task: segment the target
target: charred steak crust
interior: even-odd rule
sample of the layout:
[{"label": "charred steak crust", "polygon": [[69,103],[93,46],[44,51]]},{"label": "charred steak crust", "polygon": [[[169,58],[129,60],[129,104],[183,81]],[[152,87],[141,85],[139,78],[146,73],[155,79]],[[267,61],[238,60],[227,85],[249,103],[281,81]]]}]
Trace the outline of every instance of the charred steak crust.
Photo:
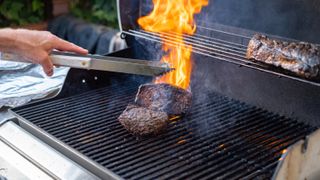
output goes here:
[{"label": "charred steak crust", "polygon": [[161,111],[157,111],[136,105],[132,104],[129,104],[123,113],[120,115],[118,119],[121,124],[131,133],[135,135],[141,135],[139,136],[150,135],[156,135],[166,129],[167,125],[168,116],[165,112]]},{"label": "charred steak crust", "polygon": [[290,43],[282,41],[269,39],[269,38],[263,35],[256,34],[250,41],[247,50],[246,58],[253,59],[282,68],[293,72],[301,76],[308,78],[313,78],[319,76],[320,60],[320,47],[310,43],[300,42],[294,42]]},{"label": "charred steak crust", "polygon": [[161,83],[163,84],[145,84],[140,86],[138,92],[136,96],[135,103],[141,106],[146,107],[153,110],[157,110],[166,112],[169,115],[178,115],[185,114],[191,106],[192,100],[192,94],[191,92],[175,86],[173,86],[169,84]]},{"label": "charred steak crust", "polygon": [[186,113],[191,106],[192,96],[191,92],[185,90],[178,87],[167,84],[145,84],[140,86],[135,100],[135,104],[129,104],[122,114],[118,118],[119,122],[131,133],[135,135],[145,136],[146,135],[156,135],[166,129],[168,123],[169,115],[180,115]]}]

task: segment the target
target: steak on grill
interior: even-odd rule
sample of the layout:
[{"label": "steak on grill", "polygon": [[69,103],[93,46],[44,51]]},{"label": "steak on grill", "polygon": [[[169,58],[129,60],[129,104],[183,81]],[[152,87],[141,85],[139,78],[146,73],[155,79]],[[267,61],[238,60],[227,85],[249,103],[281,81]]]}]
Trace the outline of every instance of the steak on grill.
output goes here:
[{"label": "steak on grill", "polygon": [[163,131],[167,126],[168,115],[164,112],[162,111],[158,111],[132,104],[129,104],[125,110],[119,117],[118,119],[121,124],[130,132],[135,135],[141,135],[139,136],[150,135],[156,135]]},{"label": "steak on grill", "polygon": [[290,43],[282,41],[269,39],[269,38],[263,35],[256,34],[250,41],[247,50],[246,58],[253,59],[285,69],[293,72],[303,77],[309,78],[313,78],[319,76],[320,60],[320,47],[310,43],[302,42],[292,42]]},{"label": "steak on grill", "polygon": [[141,106],[152,109],[153,110],[157,110],[166,112],[169,115],[178,115],[185,114],[191,106],[192,100],[192,96],[191,92],[175,86],[168,84],[163,83],[161,84],[153,84],[149,83],[151,84],[145,84],[140,86],[138,92],[136,96],[135,103]]}]

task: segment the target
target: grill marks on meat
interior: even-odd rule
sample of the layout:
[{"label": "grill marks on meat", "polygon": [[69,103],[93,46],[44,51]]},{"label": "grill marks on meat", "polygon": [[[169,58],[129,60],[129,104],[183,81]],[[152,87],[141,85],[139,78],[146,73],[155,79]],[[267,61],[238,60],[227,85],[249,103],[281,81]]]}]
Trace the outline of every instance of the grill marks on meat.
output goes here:
[{"label": "grill marks on meat", "polygon": [[185,90],[168,84],[162,84],[149,84],[141,85],[135,99],[135,104],[129,104],[123,113],[119,116],[118,120],[131,134],[143,136],[146,135],[156,135],[166,129],[170,115],[178,115],[185,114],[191,106],[192,95],[191,92]]},{"label": "grill marks on meat", "polygon": [[133,134],[142,136],[143,135],[148,135],[152,134],[154,135],[158,134],[164,130],[167,126],[168,115],[165,112],[161,111],[156,111],[143,107],[131,104],[127,106],[126,110],[120,115],[118,119],[121,124],[130,132]]},{"label": "grill marks on meat", "polygon": [[282,68],[293,72],[303,77],[309,78],[313,78],[319,76],[320,62],[320,47],[310,43],[300,42],[294,42],[290,43],[282,41],[270,39],[262,35],[256,34],[250,41],[247,50],[246,58],[253,59]]},{"label": "grill marks on meat", "polygon": [[192,99],[192,95],[190,91],[187,91],[181,88],[177,87],[167,84],[161,83],[163,84],[146,84],[139,87],[139,90],[137,94],[135,102],[139,105],[145,107],[155,110],[160,110],[165,112],[169,114],[170,115],[178,115],[185,114],[190,107],[191,105]]}]

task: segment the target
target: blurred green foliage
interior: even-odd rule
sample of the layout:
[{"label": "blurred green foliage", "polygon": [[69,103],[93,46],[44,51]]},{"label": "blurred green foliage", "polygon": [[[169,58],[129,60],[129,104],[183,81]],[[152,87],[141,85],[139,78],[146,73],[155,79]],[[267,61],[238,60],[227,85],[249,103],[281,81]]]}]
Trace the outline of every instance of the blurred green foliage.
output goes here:
[{"label": "blurred green foliage", "polygon": [[0,0],[0,25],[1,27],[10,26],[16,26],[23,25],[31,23],[37,23],[42,21],[45,19],[44,12],[45,7],[44,9],[45,4],[44,4],[43,0]]},{"label": "blurred green foliage", "polygon": [[70,0],[70,9],[71,13],[77,17],[78,17],[90,22],[101,24],[111,27],[118,28],[117,13],[116,0],[93,0],[89,1],[85,0]]}]

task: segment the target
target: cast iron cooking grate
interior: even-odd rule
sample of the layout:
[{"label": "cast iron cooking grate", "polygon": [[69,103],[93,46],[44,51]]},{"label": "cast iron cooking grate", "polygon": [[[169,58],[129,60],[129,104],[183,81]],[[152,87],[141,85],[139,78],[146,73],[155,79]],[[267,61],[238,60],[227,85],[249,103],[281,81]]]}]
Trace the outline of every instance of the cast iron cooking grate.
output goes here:
[{"label": "cast iron cooking grate", "polygon": [[54,100],[25,106],[13,109],[14,112],[58,139],[91,159],[106,168],[126,179],[208,179],[271,178],[279,159],[286,148],[312,132],[314,128],[304,124],[214,93],[209,93],[204,102],[194,103],[191,113],[183,118],[170,121],[170,126],[166,132],[156,137],[137,138],[131,135],[118,123],[117,118],[129,102],[133,101],[138,86],[125,86],[103,88],[67,98]]}]

